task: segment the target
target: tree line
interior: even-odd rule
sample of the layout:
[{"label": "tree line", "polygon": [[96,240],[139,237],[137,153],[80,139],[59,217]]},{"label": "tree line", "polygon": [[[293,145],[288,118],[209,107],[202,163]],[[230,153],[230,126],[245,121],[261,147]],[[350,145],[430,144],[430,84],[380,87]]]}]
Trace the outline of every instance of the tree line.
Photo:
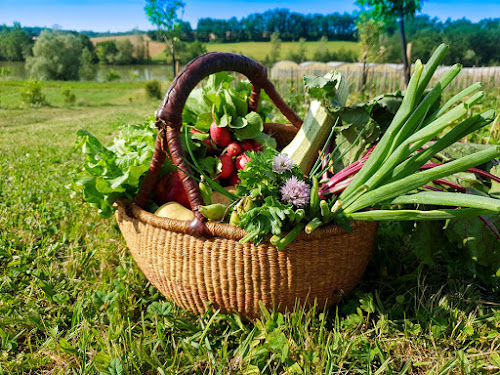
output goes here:
[{"label": "tree line", "polygon": [[[284,9],[276,9],[260,13],[252,14],[239,20],[234,17],[227,20],[208,18],[203,18],[198,21],[197,28],[193,30],[189,23],[180,21],[178,27],[178,38],[175,42],[180,62],[184,63],[206,51],[204,43],[216,42],[265,41],[274,43],[273,49],[279,48],[280,41],[297,41],[297,55],[292,59],[299,60],[304,58],[299,46],[308,40],[321,40],[322,47],[315,52],[314,60],[342,60],[342,57],[348,57],[349,61],[360,60],[362,56],[342,56],[326,50],[326,40],[359,40],[363,42],[362,25],[364,21],[356,14],[303,15]],[[444,63],[449,64],[460,62],[465,66],[500,65],[500,34],[499,30],[500,18],[482,20],[478,22],[472,22],[466,19],[441,21],[426,15],[421,15],[405,20],[407,40],[411,45],[411,61],[419,58],[423,61],[427,60],[435,47],[441,43],[447,43],[451,47]],[[52,31],[34,27],[22,27],[18,22],[10,27],[3,25],[0,29],[0,60],[17,61],[31,60],[41,54],[50,54],[49,49],[42,45],[47,42],[52,48],[61,48],[72,43],[77,46],[75,55],[80,60],[84,58],[89,64],[128,64],[149,62],[147,42],[139,32],[134,43],[127,39],[100,42],[94,46],[85,32],[66,31],[62,30]],[[396,24],[389,23],[377,28],[377,38],[372,37],[373,31],[368,31],[372,51],[368,56],[368,61],[383,62],[401,62],[400,44]],[[76,75],[57,72],[53,72],[53,79],[73,79]],[[158,39],[156,31],[148,32],[153,39]],[[38,42],[42,47],[34,48]],[[32,66],[41,66],[31,62]]]}]

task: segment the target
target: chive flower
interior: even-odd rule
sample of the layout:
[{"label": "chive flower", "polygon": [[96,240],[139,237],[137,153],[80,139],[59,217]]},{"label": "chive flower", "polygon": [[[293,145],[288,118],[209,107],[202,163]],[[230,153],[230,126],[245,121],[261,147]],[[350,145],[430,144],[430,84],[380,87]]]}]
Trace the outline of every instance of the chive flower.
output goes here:
[{"label": "chive flower", "polygon": [[310,195],[310,188],[306,182],[298,179],[294,175],[286,180],[284,185],[280,189],[282,196],[282,200],[288,203],[290,203],[297,207],[302,207],[309,203]]},{"label": "chive flower", "polygon": [[274,157],[272,170],[276,173],[282,174],[287,171],[291,171],[291,170],[295,164],[293,160],[285,154],[279,154]]}]

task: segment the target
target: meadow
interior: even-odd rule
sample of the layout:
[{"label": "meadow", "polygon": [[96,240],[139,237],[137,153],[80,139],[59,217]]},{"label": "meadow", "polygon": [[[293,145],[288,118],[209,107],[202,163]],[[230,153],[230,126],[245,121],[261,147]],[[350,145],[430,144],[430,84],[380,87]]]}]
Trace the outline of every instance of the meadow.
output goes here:
[{"label": "meadow", "polygon": [[[207,52],[229,52],[243,54],[259,61],[264,61],[270,54],[273,47],[270,42],[238,42],[236,43],[206,43],[205,45]],[[360,44],[356,42],[342,41],[327,41],[327,48],[330,53],[340,51],[338,50],[354,51],[358,57],[362,53],[362,48]],[[281,42],[280,56],[279,60],[286,60],[290,52],[295,52],[298,47],[298,42]],[[165,61],[164,47],[162,48],[155,42],[150,42],[151,56],[154,61]],[[305,44],[305,61],[312,61],[314,53],[320,45],[320,41],[307,41]]]},{"label": "meadow", "polygon": [[[77,129],[87,129],[105,142],[111,141],[121,124],[141,123],[155,112],[160,100],[146,98],[142,82],[43,82],[42,87],[48,105],[34,109],[22,102],[20,91],[26,82],[3,80],[0,86],[0,374],[388,374],[500,374],[500,295],[498,289],[474,277],[463,261],[468,255],[464,249],[443,248],[432,261],[421,262],[414,250],[411,234],[417,229],[409,223],[381,223],[374,256],[359,286],[337,306],[327,310],[293,311],[282,314],[264,311],[261,319],[245,323],[238,315],[209,312],[203,316],[192,315],[171,304],[150,285],[132,260],[114,219],[103,219],[71,189],[71,181],[82,161],[82,155],[73,145]],[[75,103],[66,103],[60,89],[68,87],[75,96]],[[488,92],[488,104],[496,105],[499,91]]]}]

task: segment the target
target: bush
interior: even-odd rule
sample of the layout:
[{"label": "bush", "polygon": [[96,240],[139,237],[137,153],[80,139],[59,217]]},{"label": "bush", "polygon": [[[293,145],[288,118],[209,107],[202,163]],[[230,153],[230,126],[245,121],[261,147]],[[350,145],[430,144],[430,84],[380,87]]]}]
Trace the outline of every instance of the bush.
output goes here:
[{"label": "bush", "polygon": [[161,82],[157,80],[151,80],[145,82],[145,89],[147,97],[152,98],[161,99],[162,95]]},{"label": "bush", "polygon": [[10,75],[11,74],[11,70],[8,68],[4,67],[0,67],[0,78],[6,77]]},{"label": "bush", "polygon": [[72,34],[64,34],[44,30],[36,41],[33,50],[33,57],[28,58],[26,64],[26,69],[33,77],[43,80],[79,80],[79,73],[80,59],[82,52],[82,42],[78,37]]},{"label": "bush", "polygon": [[95,79],[97,71],[96,66],[93,62],[94,56],[88,47],[83,47],[82,54],[80,60],[80,65],[79,70],[80,78],[86,80],[91,80]]},{"label": "bush", "polygon": [[121,78],[115,71],[111,70],[107,73],[107,78],[106,76],[107,81],[113,81],[117,80]]},{"label": "bush", "polygon": [[76,99],[76,97],[74,93],[72,92],[70,88],[62,88],[61,90],[61,94],[62,94],[64,98],[64,102],[67,104],[71,104],[75,103]]},{"label": "bush", "polygon": [[45,96],[42,92],[41,82],[38,79],[30,78],[23,87],[21,91],[22,100],[27,104],[33,106],[39,107],[47,104]]}]

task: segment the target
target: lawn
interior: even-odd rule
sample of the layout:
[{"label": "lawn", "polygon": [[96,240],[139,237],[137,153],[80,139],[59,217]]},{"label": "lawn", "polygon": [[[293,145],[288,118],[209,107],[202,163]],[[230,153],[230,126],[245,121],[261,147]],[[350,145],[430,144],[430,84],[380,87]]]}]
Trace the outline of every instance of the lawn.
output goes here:
[{"label": "lawn", "polygon": [[[498,288],[480,281],[465,265],[469,255],[465,249],[444,248],[428,262],[419,261],[411,235],[417,230],[411,224],[387,223],[380,226],[378,241],[373,258],[359,286],[336,307],[323,311],[293,311],[285,314],[265,313],[261,319],[253,322],[243,322],[239,316],[210,313],[200,317],[183,311],[166,300],[149,284],[135,264],[113,219],[104,220],[70,188],[75,171],[82,162],[82,155],[73,146],[76,131],[83,127],[105,141],[111,141],[121,124],[142,122],[157,109],[161,100],[145,98],[142,83],[44,83],[42,87],[50,106],[31,108],[22,103],[19,91],[24,82],[2,81],[0,88],[0,374],[370,374],[500,374],[500,294]],[[64,103],[61,86],[70,87],[76,98],[75,104]]]}]

